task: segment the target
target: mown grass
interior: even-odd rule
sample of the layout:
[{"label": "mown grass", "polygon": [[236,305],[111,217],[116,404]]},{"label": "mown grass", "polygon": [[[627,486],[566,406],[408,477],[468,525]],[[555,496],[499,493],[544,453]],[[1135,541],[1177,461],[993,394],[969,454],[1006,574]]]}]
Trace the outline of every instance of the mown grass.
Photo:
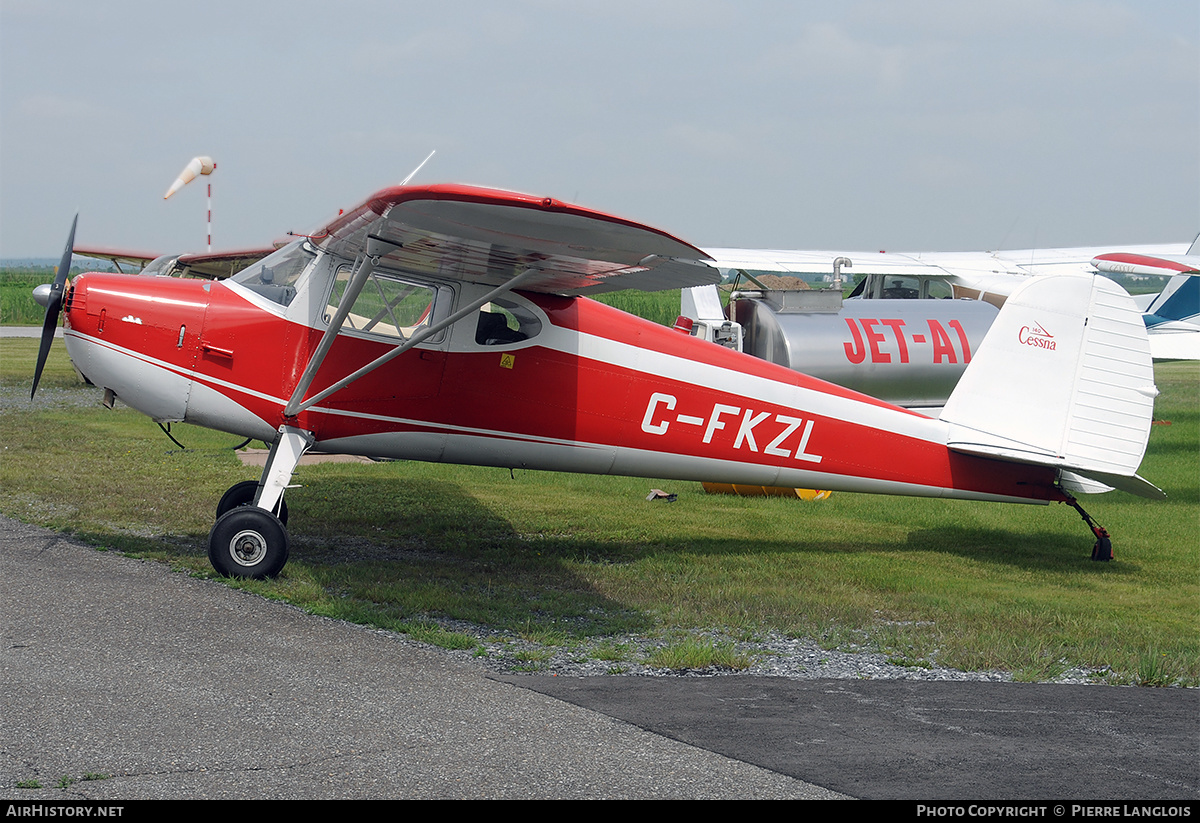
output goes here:
[{"label": "mown grass", "polygon": [[673,326],[680,313],[681,301],[681,293],[679,288],[657,292],[646,292],[634,290],[625,290],[597,295],[595,299],[606,304],[627,312],[663,325]]},{"label": "mown grass", "polygon": [[[292,556],[276,581],[232,584],[327,615],[425,636],[431,642],[468,648],[475,642],[458,621],[489,627],[546,649],[590,641],[606,659],[621,660],[624,635],[752,637],[765,631],[815,638],[828,647],[877,650],[903,665],[1007,670],[1023,680],[1046,680],[1074,666],[1100,671],[1109,682],[1200,685],[1200,371],[1196,364],[1165,364],[1157,368],[1159,417],[1141,473],[1172,496],[1160,504],[1117,493],[1085,499],[1085,507],[1114,534],[1115,563],[1090,562],[1091,536],[1072,509],[836,494],[824,502],[706,496],[697,484],[647,480],[406,463],[314,465],[300,468],[290,495]],[[164,560],[193,574],[211,575],[204,548],[216,501],[229,485],[256,475],[234,456],[232,436],[183,425],[173,431],[189,449],[179,450],[147,419],[127,409],[103,410],[96,391],[78,387],[60,346],[56,345],[35,404],[26,402],[36,340],[1,340],[0,345],[0,512],[108,547]],[[676,503],[646,503],[651,486],[676,492]],[[529,669],[544,665],[537,651],[523,650]],[[96,406],[79,407],[74,400],[90,391]]]},{"label": "mown grass", "polygon": [[[36,303],[32,296],[33,289],[39,285],[52,282],[55,276],[55,266],[35,266],[31,267],[8,267],[0,268],[0,325],[41,325],[44,318],[44,308]],[[105,270],[105,264],[91,261],[92,266],[72,266],[71,276],[83,271],[98,270]]]},{"label": "mown grass", "polygon": [[689,635],[656,649],[646,656],[643,662],[648,666],[680,670],[713,669],[742,670],[750,667],[751,661],[747,655],[736,650],[733,644],[728,642],[722,643]]},{"label": "mown grass", "polygon": [[37,285],[53,281],[54,276],[54,268],[24,268],[20,269],[6,268],[0,270],[0,325],[40,325],[44,316],[44,309],[33,300],[32,291]]}]

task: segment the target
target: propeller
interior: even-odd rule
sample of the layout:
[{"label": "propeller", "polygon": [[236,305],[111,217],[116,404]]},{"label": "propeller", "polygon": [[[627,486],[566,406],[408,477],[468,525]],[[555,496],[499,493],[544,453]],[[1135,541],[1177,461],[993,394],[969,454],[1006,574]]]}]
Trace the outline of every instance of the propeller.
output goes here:
[{"label": "propeller", "polygon": [[[48,293],[43,291],[46,299],[44,304],[46,308],[37,360],[30,397],[33,399],[51,346],[61,310],[65,286],[72,258],[74,237],[78,218],[77,213],[72,223],[68,240],[53,283],[49,287]],[[38,302],[42,302],[37,292],[44,287],[39,287],[35,292]]]}]

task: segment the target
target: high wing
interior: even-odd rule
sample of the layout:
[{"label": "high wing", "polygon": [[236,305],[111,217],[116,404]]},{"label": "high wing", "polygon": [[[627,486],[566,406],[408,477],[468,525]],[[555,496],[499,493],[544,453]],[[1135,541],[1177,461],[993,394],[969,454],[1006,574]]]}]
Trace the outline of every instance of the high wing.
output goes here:
[{"label": "high wing", "polygon": [[949,276],[948,272],[933,263],[921,260],[919,255],[881,252],[846,252],[823,250],[767,250],[724,248],[707,249],[713,260],[712,265],[720,269],[787,274],[832,275],[835,270],[834,261],[841,259],[851,261],[852,273],[864,273],[930,276]]},{"label": "high wing", "polygon": [[[309,241],[330,255],[356,264],[341,301],[285,407],[284,416],[294,416],[515,288],[565,297],[634,288],[649,291],[717,284],[721,274],[707,264],[707,254],[665,232],[637,223],[545,197],[460,185],[385,188],[309,237]],[[417,275],[423,274],[491,288],[461,305],[453,313],[415,331],[386,353],[313,396],[307,394],[347,317],[353,303],[375,270],[391,268]]]},{"label": "high wing", "polygon": [[189,254],[180,255],[176,260],[174,268],[170,273],[174,276],[213,279],[224,279],[234,275],[276,251],[279,246],[260,248]]},{"label": "high wing", "polygon": [[158,257],[158,253],[121,249],[114,249],[105,247],[74,245],[73,252],[74,257],[82,257],[93,259],[107,260],[116,265],[118,271],[125,273],[122,264],[135,271],[140,271],[151,261]]},{"label": "high wing", "polygon": [[[1151,244],[1124,246],[1058,248],[987,252],[992,258],[1006,261],[1022,274],[1031,275],[1062,274],[1078,274],[1093,275],[1095,271],[1092,261],[1097,255],[1119,251],[1150,255],[1183,253],[1186,249],[1186,243],[1170,244]],[[948,257],[952,257],[954,253],[943,253]]]},{"label": "high wing", "polygon": [[952,277],[961,280],[963,285],[975,286],[974,277],[993,275],[1095,274],[1094,260],[1103,255],[1122,252],[1135,255],[1163,257],[1185,253],[1187,244],[1163,244],[1115,247],[1086,247],[977,252],[886,252],[815,250],[763,250],[728,248],[707,249],[716,268],[789,274],[829,275],[835,272],[834,262],[839,259],[851,261],[843,266],[855,275],[888,275]]},{"label": "high wing", "polygon": [[703,251],[662,231],[546,197],[460,185],[386,188],[335,219],[310,237],[317,247],[351,260],[368,250],[369,240],[380,253],[379,265],[500,287],[524,272],[521,290],[564,295],[592,294],[630,288],[652,291],[718,283],[720,276]]},{"label": "high wing", "polygon": [[107,260],[115,264],[119,272],[135,274],[140,272],[168,276],[213,279],[225,279],[246,268],[277,250],[281,244],[261,248],[177,255],[161,255],[157,253],[92,246],[75,245],[73,253],[76,257]]}]

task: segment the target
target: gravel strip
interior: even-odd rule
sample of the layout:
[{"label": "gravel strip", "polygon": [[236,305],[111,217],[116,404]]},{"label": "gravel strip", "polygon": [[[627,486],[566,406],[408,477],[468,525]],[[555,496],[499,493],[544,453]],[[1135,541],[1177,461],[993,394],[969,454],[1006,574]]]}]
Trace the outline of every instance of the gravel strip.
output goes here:
[{"label": "gravel strip", "polygon": [[[570,646],[545,645],[464,622],[440,620],[430,622],[449,632],[474,637],[479,645],[470,650],[447,650],[453,656],[472,659],[499,674],[534,673],[558,676],[582,677],[599,675],[657,677],[771,676],[802,680],[815,679],[1012,682],[1012,673],[1000,671],[964,671],[932,665],[901,665],[890,661],[886,655],[867,651],[823,649],[812,639],[787,637],[774,633],[763,634],[751,641],[736,640],[719,632],[696,632],[688,638],[700,645],[711,645],[727,651],[745,663],[745,667],[713,666],[702,668],[668,668],[644,663],[654,653],[671,645],[670,640],[631,635],[598,639]],[[1106,670],[1066,669],[1052,679],[1040,681],[1059,684],[1090,685],[1106,684]]]}]

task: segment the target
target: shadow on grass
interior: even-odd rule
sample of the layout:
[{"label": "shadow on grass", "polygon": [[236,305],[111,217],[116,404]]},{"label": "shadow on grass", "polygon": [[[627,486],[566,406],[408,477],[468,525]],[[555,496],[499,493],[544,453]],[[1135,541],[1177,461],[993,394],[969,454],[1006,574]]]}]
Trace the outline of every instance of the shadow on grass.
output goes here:
[{"label": "shadow on grass", "polygon": [[64,532],[75,539],[102,550],[116,551],[133,556],[152,559],[169,560],[176,558],[202,560],[207,563],[206,535],[191,534],[181,535],[144,535],[104,533],[85,530],[68,530]]},{"label": "shadow on grass", "polygon": [[1175,484],[1167,484],[1162,488],[1168,497],[1164,500],[1147,500],[1147,504],[1158,506],[1172,506],[1183,505],[1194,506],[1200,499],[1200,486],[1192,485],[1187,486]]},{"label": "shadow on grass", "polygon": [[[840,580],[856,591],[864,574],[886,589],[893,564],[904,563],[909,574],[921,574],[903,554],[931,553],[964,558],[972,563],[1082,579],[1130,575],[1140,568],[1122,556],[1121,534],[1116,535],[1117,564],[1090,562],[1092,538],[1074,513],[1064,510],[1053,531],[1018,519],[1011,530],[998,526],[941,524],[919,508],[912,511],[917,530],[904,525],[909,510],[901,509],[872,526],[875,508],[847,510],[846,518],[856,526],[839,535],[829,511],[785,507],[776,500],[747,505],[744,530],[739,527],[741,509],[720,510],[716,501],[683,499],[677,506],[646,504],[644,517],[624,487],[596,486],[581,506],[576,489],[563,494],[560,517],[557,479],[520,484],[510,494],[480,493],[481,485],[415,472],[429,469],[382,466],[327,467],[303,473],[303,488],[289,493],[291,559],[279,580],[237,585],[327,616],[404,631],[406,625],[431,619],[465,621],[505,632],[556,631],[575,637],[645,632],[655,629],[659,614],[681,596],[703,601],[702,585],[710,585],[724,603],[759,596],[754,587],[771,588],[786,574],[789,586],[819,588]],[[165,561],[200,574],[208,574],[207,532],[170,535],[100,533],[94,529],[76,535],[94,545]],[[618,576],[656,594],[645,597],[600,590]],[[787,537],[758,530],[777,514],[803,527]],[[744,572],[748,586],[727,597],[719,592]],[[602,567],[632,567],[614,576]],[[623,530],[626,520],[639,528]]]},{"label": "shadow on grass", "polygon": [[[289,528],[294,540],[287,574],[307,575],[330,596],[319,612],[359,622],[398,626],[430,617],[462,620],[504,631],[521,632],[536,624],[543,629],[553,626],[577,637],[647,631],[654,623],[649,616],[599,594],[561,562],[563,555],[589,551],[567,540],[547,540],[519,534],[510,523],[454,483],[425,480],[368,479],[346,476],[315,478],[306,484],[303,496],[296,496]],[[379,508],[380,486],[386,486],[387,506]]]},{"label": "shadow on grass", "polygon": [[[311,478],[292,500],[292,553],[283,580],[305,578],[325,593],[318,603],[300,604],[329,616],[386,626],[430,618],[461,620],[505,631],[558,628],[578,637],[645,631],[654,626],[653,615],[603,595],[578,573],[579,564],[616,565],[677,559],[686,555],[701,557],[777,556],[854,555],[937,552],[1039,572],[1128,574],[1137,568],[1132,564],[1102,564],[1090,562],[1091,538],[1080,523],[1078,536],[1049,532],[1022,535],[1000,529],[949,526],[912,531],[893,543],[829,539],[696,538],[691,534],[676,539],[600,540],[568,535],[521,534],[510,521],[453,482],[365,477],[349,474]],[[377,504],[386,493],[387,506]]]},{"label": "shadow on grass", "polygon": [[[1137,572],[1140,568],[1136,563],[1093,562],[1090,553],[1095,540],[1080,522],[1079,536],[1050,532],[1023,534],[995,529],[949,526],[933,529],[916,530],[909,533],[901,551],[933,552],[957,555],[980,563],[1001,564],[1029,571],[1086,574],[1094,573],[1126,575]],[[1119,537],[1114,539],[1114,556],[1121,559]]]}]

